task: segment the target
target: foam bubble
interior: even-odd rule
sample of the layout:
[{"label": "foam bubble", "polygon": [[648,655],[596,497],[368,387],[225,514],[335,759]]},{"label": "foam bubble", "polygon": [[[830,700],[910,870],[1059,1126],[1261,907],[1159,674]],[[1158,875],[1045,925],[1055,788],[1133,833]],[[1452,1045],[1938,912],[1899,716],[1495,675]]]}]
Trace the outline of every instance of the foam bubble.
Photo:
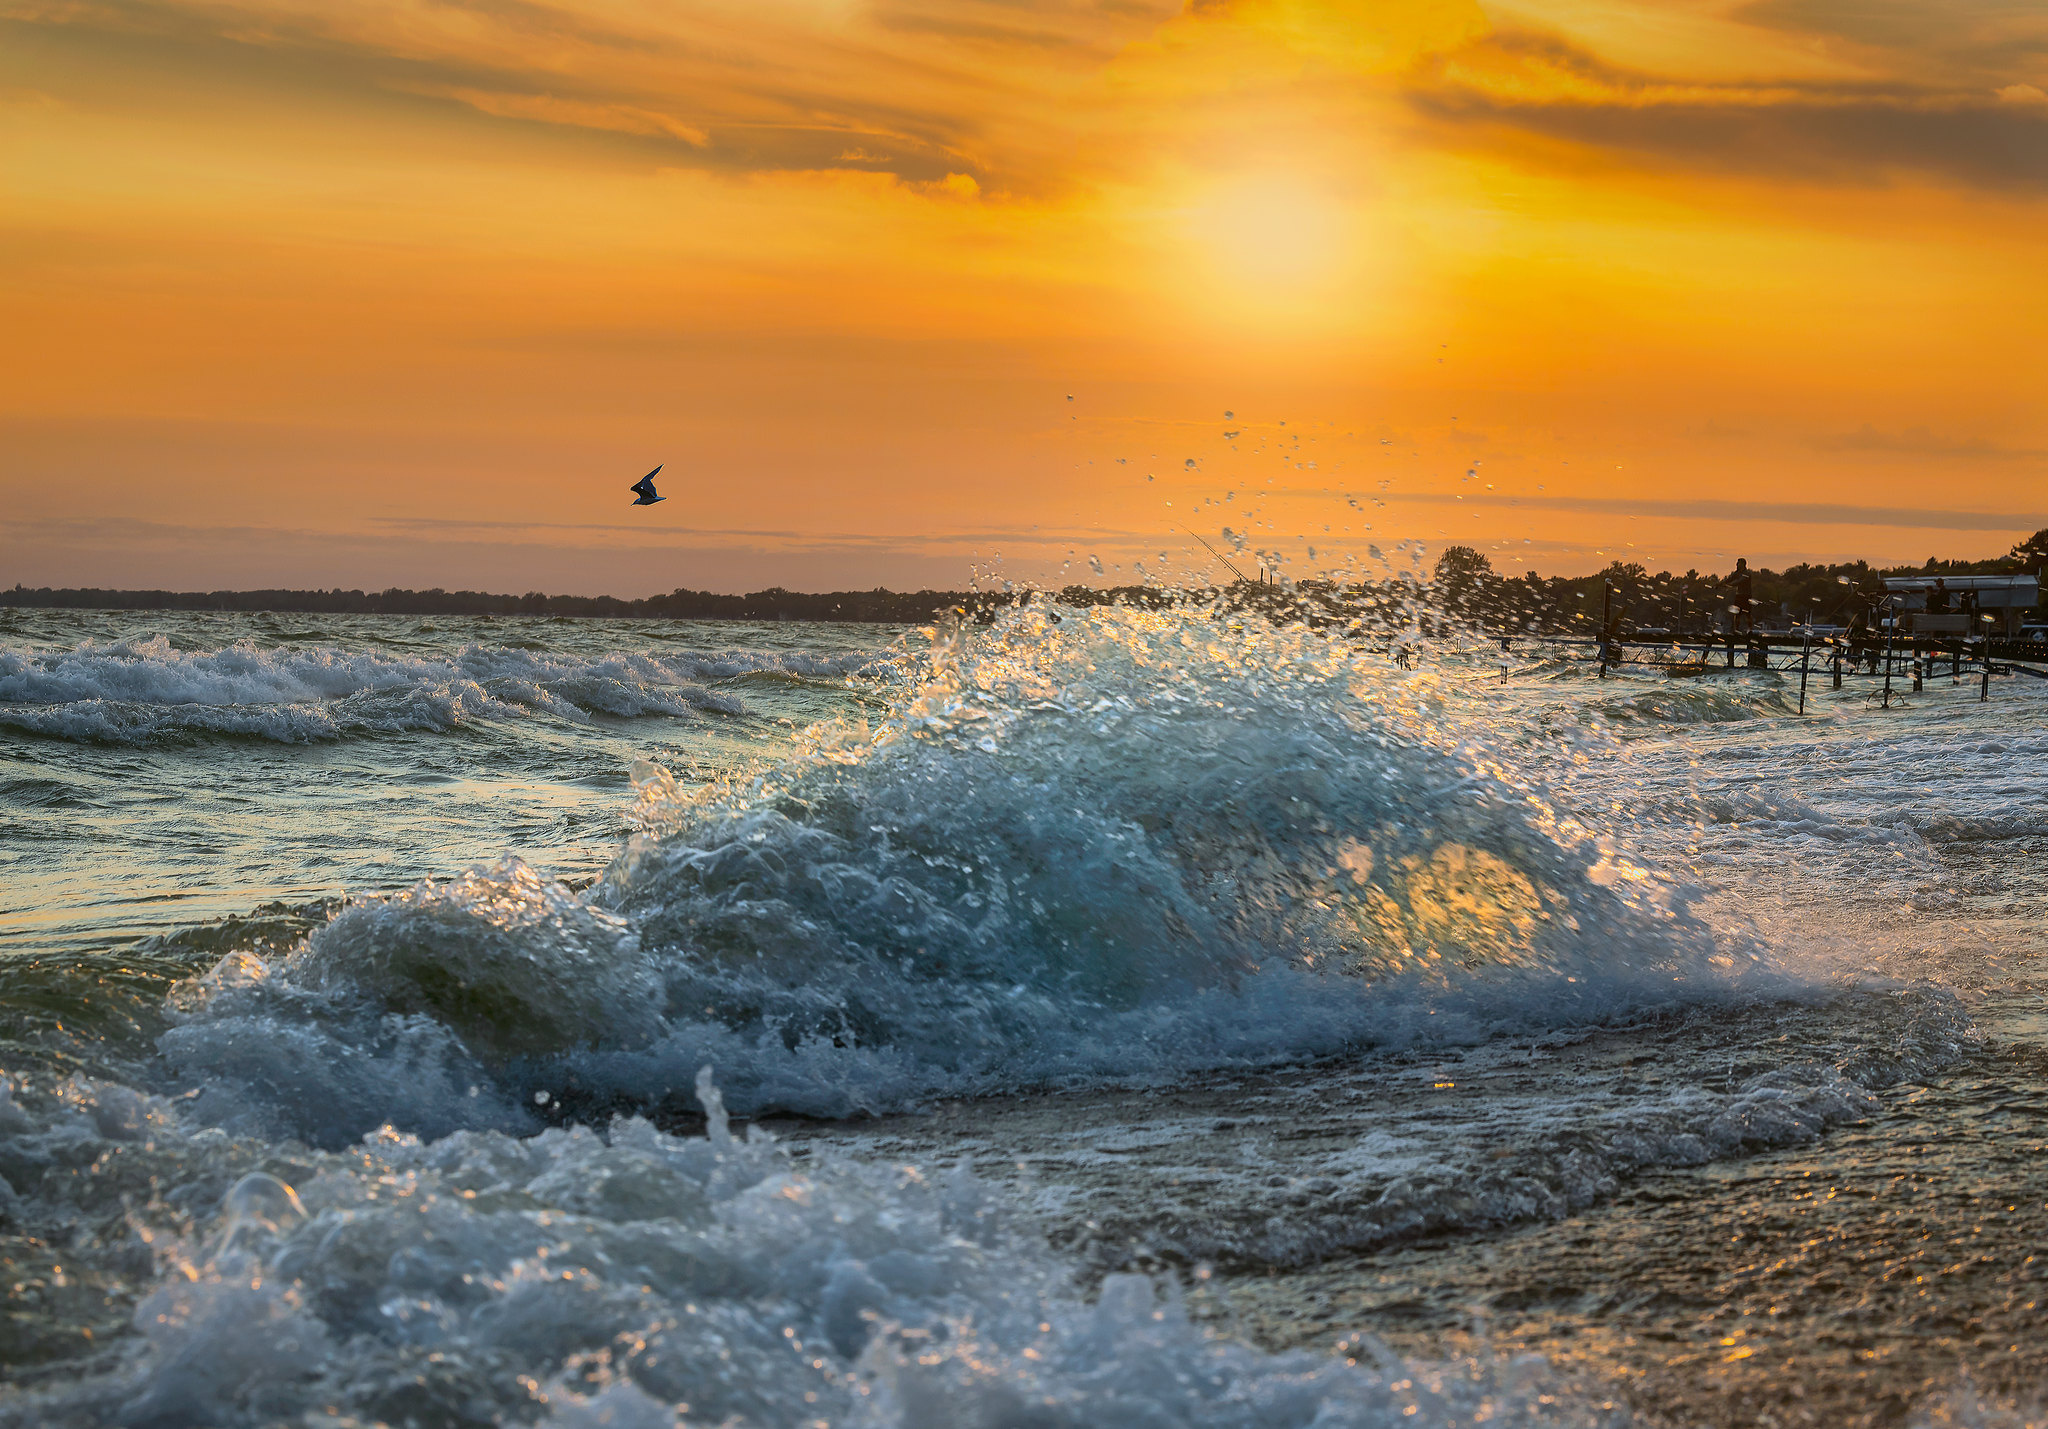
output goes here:
[{"label": "foam bubble", "polygon": [[[1233,1429],[1280,1425],[1617,1424],[1614,1414],[1568,1395],[1538,1359],[1410,1363],[1361,1332],[1336,1343],[1335,1354],[1266,1354],[1196,1324],[1175,1283],[1112,1274],[1091,1294],[1012,1206],[965,1172],[814,1157],[800,1167],[768,1138],[735,1139],[715,1115],[705,1138],[667,1136],[638,1119],[524,1139],[467,1131],[430,1144],[386,1130],[339,1154],[269,1153],[269,1170],[242,1170],[260,1149],[164,1123],[146,1146],[98,1141],[88,1128],[90,1093],[69,1104],[40,1098],[31,1128],[0,1147],[0,1162],[29,1189],[31,1225],[81,1216],[103,1227],[74,1274],[140,1261],[147,1284],[129,1296],[134,1332],[74,1376],[0,1398],[0,1425],[254,1426],[284,1422],[490,1423],[936,1426],[1029,1421],[1054,1427],[1146,1422]],[[80,1185],[62,1166],[90,1154],[100,1173]],[[123,1194],[152,1175],[172,1196]],[[49,1174],[23,1169],[39,1154]]]}]

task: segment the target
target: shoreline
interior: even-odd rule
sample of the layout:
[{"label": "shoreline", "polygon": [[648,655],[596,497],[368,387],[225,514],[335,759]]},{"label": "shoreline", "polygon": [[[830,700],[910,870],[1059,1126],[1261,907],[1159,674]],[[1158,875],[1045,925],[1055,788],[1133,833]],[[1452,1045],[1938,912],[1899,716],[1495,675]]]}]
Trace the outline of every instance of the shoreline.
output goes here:
[{"label": "shoreline", "polygon": [[93,588],[17,587],[0,591],[0,608],[117,611],[181,611],[194,613],[534,617],[764,621],[790,620],[888,624],[919,623],[953,606],[973,611],[1010,604],[1014,596],[997,592],[871,590],[806,593],[773,588],[737,596],[685,589],[632,601],[610,596],[579,596],[390,588],[384,591],[267,589],[211,592]]}]

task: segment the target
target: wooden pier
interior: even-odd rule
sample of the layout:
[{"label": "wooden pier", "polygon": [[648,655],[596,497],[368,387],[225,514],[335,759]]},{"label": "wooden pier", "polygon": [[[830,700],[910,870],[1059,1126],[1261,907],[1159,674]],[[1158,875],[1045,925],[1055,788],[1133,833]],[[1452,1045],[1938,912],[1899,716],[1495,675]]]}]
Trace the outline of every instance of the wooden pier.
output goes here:
[{"label": "wooden pier", "polygon": [[1625,666],[1661,669],[1678,678],[1744,669],[1799,673],[1802,714],[1809,680],[1823,677],[1836,690],[1852,679],[1882,682],[1875,694],[1887,709],[1900,694],[1923,691],[1925,681],[1945,674],[1956,684],[1969,674],[1978,678],[1980,700],[1988,698],[1991,675],[2019,675],[2048,680],[2048,641],[2000,638],[1867,632],[1856,636],[1796,629],[1788,631],[1754,632],[1744,635],[1652,638],[1543,635],[1500,636],[1503,680],[1509,677],[1509,656],[1516,650],[1546,652],[1547,658],[1598,663],[1601,676]]}]

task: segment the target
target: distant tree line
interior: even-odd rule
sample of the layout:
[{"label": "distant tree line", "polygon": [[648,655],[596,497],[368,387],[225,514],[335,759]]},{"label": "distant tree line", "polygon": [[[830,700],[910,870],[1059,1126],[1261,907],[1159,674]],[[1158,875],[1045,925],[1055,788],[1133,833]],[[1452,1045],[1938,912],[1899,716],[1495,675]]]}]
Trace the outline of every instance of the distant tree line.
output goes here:
[{"label": "distant tree line", "polygon": [[785,620],[917,623],[953,606],[971,610],[1008,603],[1010,596],[987,592],[920,591],[907,593],[885,590],[802,593],[773,588],[741,596],[682,589],[638,600],[531,593],[515,595],[467,591],[388,589],[383,591],[270,589],[246,591],[185,592],[141,590],[27,588],[0,589],[0,606],[104,609],[438,616],[538,616],[659,619]]},{"label": "distant tree line", "polygon": [[1476,625],[1503,633],[1597,631],[1610,623],[1623,630],[1656,629],[1678,635],[1725,628],[1730,606],[1746,598],[1748,616],[1759,627],[1807,622],[1847,625],[1882,593],[1885,577],[1977,575],[2039,571],[2048,560],[2048,528],[2042,529],[2001,557],[1972,561],[1929,559],[1923,563],[1876,568],[1863,561],[1833,564],[1798,564],[1781,571],[1764,568],[1738,573],[1650,572],[1639,563],[1617,561],[1591,575],[1567,578],[1499,574],[1484,554],[1466,545],[1446,547],[1435,564],[1432,594],[1436,606]]},{"label": "distant tree line", "polygon": [[[1430,581],[1242,583],[1199,593],[1154,586],[1065,587],[1052,598],[1067,606],[1114,604],[1159,607],[1193,599],[1214,600],[1227,608],[1316,623],[1357,622],[1391,631],[1444,614],[1498,633],[1593,632],[1610,623],[1634,630],[1661,629],[1675,634],[1717,629],[1739,586],[1733,574],[1650,572],[1639,563],[1617,562],[1587,577],[1503,576],[1473,547],[1452,545],[1441,552]],[[793,592],[778,587],[739,596],[683,589],[642,599],[426,589],[194,591],[29,588],[0,589],[0,607],[350,614],[921,623],[951,612],[985,622],[1000,608],[1033,599],[1030,590]],[[1808,620],[1837,624],[1875,598],[1886,576],[1980,574],[2039,569],[2048,561],[2048,527],[1999,558],[1876,568],[1863,561],[1746,572],[1750,614],[1759,626]]]}]

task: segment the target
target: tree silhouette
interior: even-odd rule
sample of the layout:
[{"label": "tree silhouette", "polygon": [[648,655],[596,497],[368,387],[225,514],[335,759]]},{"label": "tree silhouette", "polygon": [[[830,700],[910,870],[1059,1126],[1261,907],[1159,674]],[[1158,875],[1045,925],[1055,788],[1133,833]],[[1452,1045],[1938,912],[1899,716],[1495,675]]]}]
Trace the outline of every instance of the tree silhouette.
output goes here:
[{"label": "tree silhouette", "polygon": [[2048,527],[2044,527],[2013,548],[2007,558],[2029,568],[2036,568],[2048,562]]}]

